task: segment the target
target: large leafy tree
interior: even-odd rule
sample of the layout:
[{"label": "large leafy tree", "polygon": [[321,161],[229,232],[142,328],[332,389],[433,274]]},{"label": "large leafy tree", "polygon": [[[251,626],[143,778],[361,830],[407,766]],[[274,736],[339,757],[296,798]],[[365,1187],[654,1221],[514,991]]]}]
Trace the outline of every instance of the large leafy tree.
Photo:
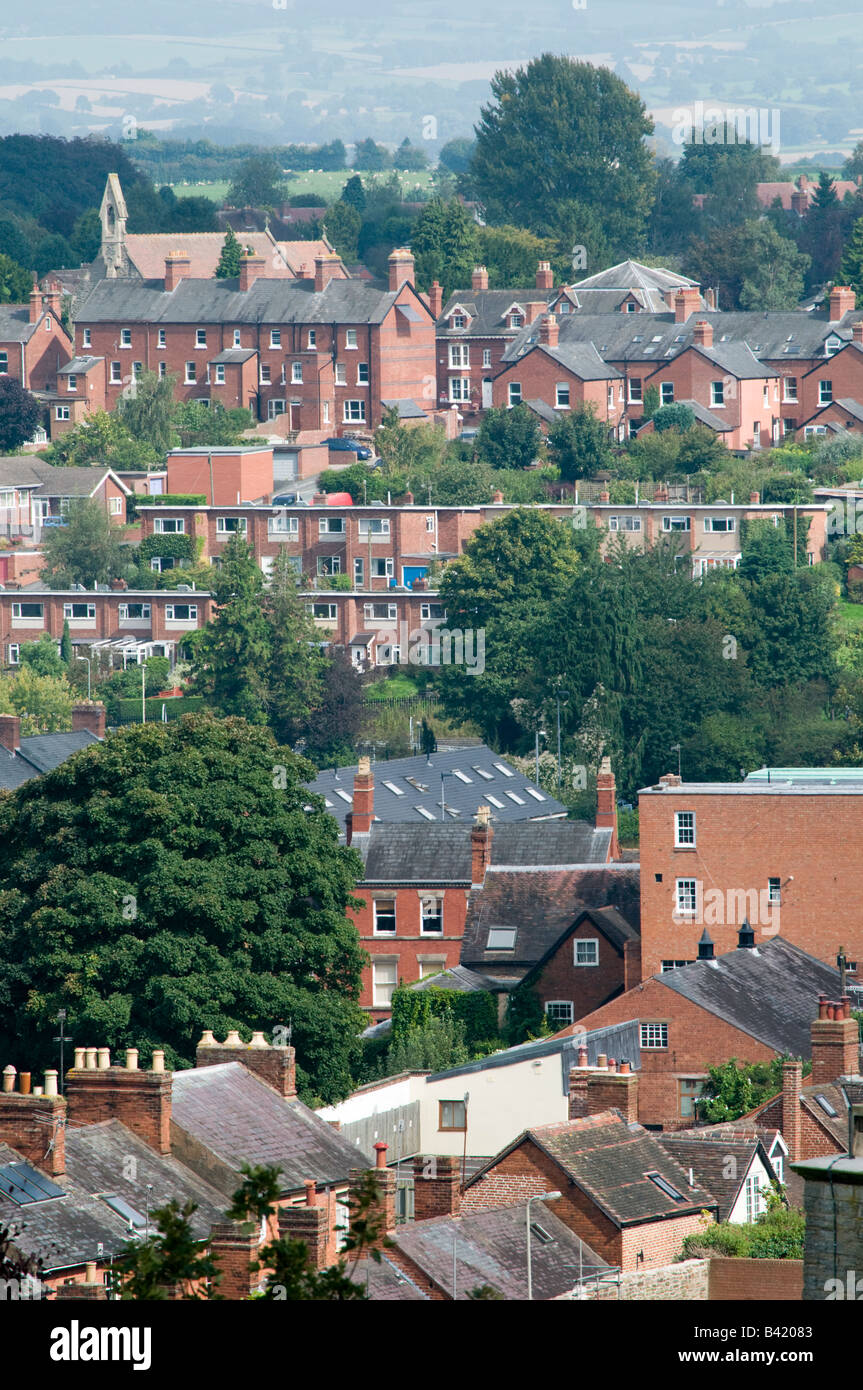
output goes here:
[{"label": "large leafy tree", "polygon": [[755,309],[784,310],[796,308],[804,289],[804,278],[810,258],[798,250],[794,242],[778,233],[770,221],[760,220],[710,230],[705,238],[693,240],[685,268],[704,284],[718,287],[720,304],[723,309]]},{"label": "large leafy tree", "polygon": [[654,177],[645,139],[654,127],[639,97],[609,70],[547,53],[514,72],[497,72],[491,83],[492,102],[483,108],[476,128],[477,142],[467,177],[486,207],[489,222],[511,222],[542,234],[559,225],[558,206],[570,202],[595,211],[614,254],[631,255],[642,246]]},{"label": "large leafy tree", "polygon": [[51,528],[42,542],[45,556],[44,577],[61,589],[78,583],[90,588],[97,583],[106,583],[122,574],[127,562],[118,538],[117,529],[111,522],[103,507],[96,500],[73,499],[67,514],[65,525]]},{"label": "large leafy tree", "polygon": [[541,448],[542,436],[537,415],[525,405],[521,404],[510,409],[503,407],[490,409],[484,413],[475,443],[478,455],[494,468],[514,469],[525,468],[533,462]]},{"label": "large leafy tree", "polygon": [[238,208],[249,207],[272,207],[282,202],[286,195],[286,188],[282,180],[282,171],[279,161],[269,153],[250,155],[236,169],[227,196],[228,204]]},{"label": "large leafy tree", "polygon": [[121,397],[117,407],[122,424],[133,438],[147,442],[157,454],[166,454],[175,444],[173,421],[174,407],[173,392],[177,377],[167,375],[161,378],[154,372],[148,372],[131,382],[127,394]]},{"label": "large leafy tree", "polygon": [[593,405],[588,405],[561,415],[550,428],[548,438],[549,455],[560,471],[561,478],[568,481],[589,477],[599,470],[608,468],[614,460],[609,442],[608,426],[597,418]]},{"label": "large leafy tree", "polygon": [[279,742],[293,743],[302,736],[314,720],[313,713],[323,701],[327,661],[320,652],[317,634],[300,597],[297,572],[288,555],[283,552],[276,557],[265,599],[265,615],[269,628],[269,655],[267,671],[267,703],[269,722]]},{"label": "large leafy tree", "polygon": [[267,670],[271,655],[271,631],[263,607],[263,577],[250,547],[235,535],[226,546],[212,588],[216,609],[215,618],[194,640],[192,664],[194,692],[204,696],[213,709],[223,715],[238,715],[254,723],[265,723],[268,700]]},{"label": "large leafy tree", "polygon": [[445,297],[457,288],[470,284],[471,273],[478,254],[478,229],[470,214],[461,201],[456,198],[445,201],[437,196],[427,204],[418,218],[411,235],[411,248],[416,260],[416,283],[426,288],[436,279],[441,283]]},{"label": "large leafy tree", "polygon": [[113,1047],[165,1048],[170,1066],[191,1063],[199,1029],[263,1029],[292,1022],[301,1093],[331,1101],[348,1092],[362,1018],[356,1002],[364,956],[346,912],[362,865],[353,851],[339,846],[337,825],[305,785],[313,768],[273,742],[270,731],[208,715],[187,715],[176,722],[129,726],[0,800],[0,1035],[3,1052],[25,1054],[37,1068],[53,1061],[52,1021],[59,1007],[67,1007],[76,1035]]},{"label": "large leafy tree", "polygon": [[[51,732],[68,731],[71,727],[71,713],[74,697],[68,682],[61,672],[38,669],[38,665],[25,664],[16,675],[0,675],[0,712],[20,715],[22,734],[29,735]],[[38,655],[43,661],[46,654],[44,650]],[[32,652],[39,644],[29,644]],[[49,639],[45,639],[53,649],[54,644]]]},{"label": "large leafy tree", "polygon": [[42,456],[53,464],[61,466],[82,466],[99,463],[116,468],[146,468],[164,461],[149,440],[133,437],[119,412],[96,411],[79,425],[66,433],[44,450]]},{"label": "large leafy tree", "polygon": [[24,267],[5,254],[0,254],[0,303],[27,303],[32,286],[32,277]]},{"label": "large leafy tree", "polygon": [[242,247],[230,223],[227,228],[223,245],[215,273],[216,278],[236,278],[240,273],[242,254]]},{"label": "large leafy tree", "polygon": [[42,416],[42,407],[33,395],[21,386],[14,377],[3,375],[0,379],[0,453],[12,453],[33,436]]}]

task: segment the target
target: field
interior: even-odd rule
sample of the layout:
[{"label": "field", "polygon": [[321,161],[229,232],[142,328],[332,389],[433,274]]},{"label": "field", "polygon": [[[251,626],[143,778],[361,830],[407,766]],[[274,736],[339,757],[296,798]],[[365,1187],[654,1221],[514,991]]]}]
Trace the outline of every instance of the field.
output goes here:
[{"label": "field", "polygon": [[[328,203],[337,200],[347,180],[355,172],[352,168],[339,171],[300,171],[288,181],[289,197],[310,194],[319,195]],[[206,196],[221,205],[225,199],[229,185],[227,180],[196,183],[176,183],[172,185],[177,196]],[[399,174],[403,194],[407,195],[417,188],[430,190],[433,180],[433,174],[429,170]],[[375,182],[384,181],[390,177],[390,171],[384,174],[367,174],[360,171],[365,187]]]}]

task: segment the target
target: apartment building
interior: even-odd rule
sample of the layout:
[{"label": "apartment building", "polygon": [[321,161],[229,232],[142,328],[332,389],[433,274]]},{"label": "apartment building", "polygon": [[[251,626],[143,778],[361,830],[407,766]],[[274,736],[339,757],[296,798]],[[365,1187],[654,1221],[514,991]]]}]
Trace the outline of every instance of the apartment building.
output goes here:
[{"label": "apartment building", "polygon": [[69,590],[52,590],[36,584],[17,589],[0,590],[0,645],[4,665],[15,666],[19,663],[21,646],[47,635],[60,642],[67,621],[73,645],[99,648],[136,661],[153,655],[166,656],[173,662],[185,636],[204,626],[213,613],[210,594],[183,587],[172,590],[136,591],[127,589],[123,580],[112,585],[86,591],[82,586]]}]

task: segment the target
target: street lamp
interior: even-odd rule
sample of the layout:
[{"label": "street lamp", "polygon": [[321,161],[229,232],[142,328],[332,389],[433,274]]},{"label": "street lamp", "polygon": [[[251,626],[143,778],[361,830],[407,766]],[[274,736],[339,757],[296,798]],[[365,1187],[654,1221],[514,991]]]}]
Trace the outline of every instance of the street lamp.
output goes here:
[{"label": "street lamp", "polygon": [[88,690],[87,694],[88,702],[91,698],[91,658],[76,655],[76,660],[86,662],[88,666]]},{"label": "street lamp", "polygon": [[556,696],[557,714],[557,784],[558,796],[560,795],[561,785],[561,723],[560,719],[561,699],[565,704],[569,697],[569,691],[558,689]]},{"label": "street lamp", "polygon": [[551,1191],[528,1198],[526,1208],[527,1275],[527,1300],[532,1302],[532,1274],[531,1251],[531,1220],[530,1211],[531,1203],[535,1201],[550,1201],[559,1200],[562,1195],[560,1191]]}]

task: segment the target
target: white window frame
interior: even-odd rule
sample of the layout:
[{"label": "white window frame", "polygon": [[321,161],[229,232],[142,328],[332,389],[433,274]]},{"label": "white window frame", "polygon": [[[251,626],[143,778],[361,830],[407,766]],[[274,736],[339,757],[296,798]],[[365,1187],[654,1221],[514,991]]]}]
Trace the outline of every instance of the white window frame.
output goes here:
[{"label": "white window frame", "polygon": [[509,409],[522,404],[522,382],[510,381],[507,388],[508,402]]},{"label": "white window frame", "polygon": [[819,408],[833,403],[833,383],[832,379],[819,379],[818,385],[819,393],[818,400]]},{"label": "white window frame", "polygon": [[[573,965],[578,968],[585,968],[598,967],[599,963],[599,938],[583,938],[575,937],[573,948]],[[592,953],[593,959],[578,960],[579,946],[590,946],[594,948]]]},{"label": "white window frame", "polygon": [[711,408],[716,409],[720,409],[725,408],[725,385],[724,380],[710,382],[711,401],[710,399]]},{"label": "white window frame", "polygon": [[185,534],[185,518],[155,517],[153,528],[155,534]]},{"label": "white window frame", "polygon": [[358,350],[358,335],[356,329],[346,329],[345,336],[345,346],[347,350]]},{"label": "white window frame", "polygon": [[469,342],[460,341],[462,342],[449,343],[448,348],[450,369],[469,368],[470,364]]},{"label": "white window frame", "polygon": [[334,535],[343,536],[346,534],[346,523],[344,517],[331,517],[327,516],[319,518],[319,537],[325,537]]},{"label": "white window frame", "polygon": [[132,331],[128,328],[121,328],[119,345],[120,349],[131,349],[133,345],[132,342]]},{"label": "white window frame", "polygon": [[691,518],[689,515],[677,514],[670,514],[662,516],[662,528],[663,532],[672,533],[687,533],[691,531]]},{"label": "white window frame", "polygon": [[[420,932],[422,936],[432,936],[438,938],[442,938],[444,934],[444,904],[445,900],[443,894],[422,894],[420,904]],[[427,912],[427,905],[433,901],[437,904],[437,910],[433,912]],[[425,924],[429,922],[439,922],[439,927],[430,927]]]},{"label": "white window frame", "polygon": [[281,347],[281,330],[271,329],[270,332],[270,336],[269,345],[271,349]]},{"label": "white window frame", "polygon": [[640,1049],[645,1050],[668,1050],[668,1022],[642,1022],[639,1027],[640,1037]]},{"label": "white window frame", "polygon": [[337,386],[347,386],[347,373],[346,364],[336,362],[334,370],[334,384]]},{"label": "white window frame", "polygon": [[[391,957],[373,956],[372,961],[372,986],[373,1008],[391,1008],[392,993],[398,986],[399,977],[398,973],[399,957]],[[379,974],[385,966],[386,973],[394,977],[391,979],[380,979]]]},{"label": "white window frame", "polygon": [[[373,900],[373,934],[391,937],[397,935],[397,900],[395,895]],[[392,927],[381,928],[378,923],[379,919],[378,909],[379,903],[391,904],[392,912],[385,915],[392,918]]]},{"label": "white window frame", "polygon": [[555,409],[570,409],[570,383],[562,382],[555,383]]},{"label": "white window frame", "polygon": [[674,382],[662,382],[660,385],[660,401],[662,406],[670,405],[674,403]]},{"label": "white window frame", "polygon": [[207,334],[206,329],[197,328],[195,346],[196,349],[206,349],[207,345]]},{"label": "white window frame", "polygon": [[695,917],[697,913],[698,880],[687,877],[675,879],[675,913],[677,917]]},{"label": "white window frame", "polygon": [[696,813],[692,811],[680,811],[674,813],[674,849],[688,849],[696,847]]},{"label": "white window frame", "polygon": [[82,330],[82,347],[91,347],[91,330],[87,328]]},{"label": "white window frame", "polygon": [[247,535],[248,531],[248,517],[227,517],[221,516],[216,518],[216,530],[217,534],[238,535]]},{"label": "white window frame", "polygon": [[[566,1027],[574,1022],[574,1005],[572,1000],[547,1000],[544,1005],[544,1012],[550,1026],[560,1028]],[[552,1012],[553,1010],[560,1011],[556,1017]]]},{"label": "white window frame", "polygon": [[293,361],[291,365],[291,384],[303,384],[303,363],[300,361]]},{"label": "white window frame", "polygon": [[366,423],[366,402],[362,399],[346,399],[343,403],[343,423]]},{"label": "white window frame", "polygon": [[[166,622],[193,622],[197,623],[197,605],[191,604],[167,604],[165,610],[165,616]],[[179,608],[186,608],[188,612],[186,617],[178,617],[175,611]]]},{"label": "white window frame", "polygon": [[185,369],[184,384],[197,384],[197,367],[195,361],[187,361],[185,364]]}]

